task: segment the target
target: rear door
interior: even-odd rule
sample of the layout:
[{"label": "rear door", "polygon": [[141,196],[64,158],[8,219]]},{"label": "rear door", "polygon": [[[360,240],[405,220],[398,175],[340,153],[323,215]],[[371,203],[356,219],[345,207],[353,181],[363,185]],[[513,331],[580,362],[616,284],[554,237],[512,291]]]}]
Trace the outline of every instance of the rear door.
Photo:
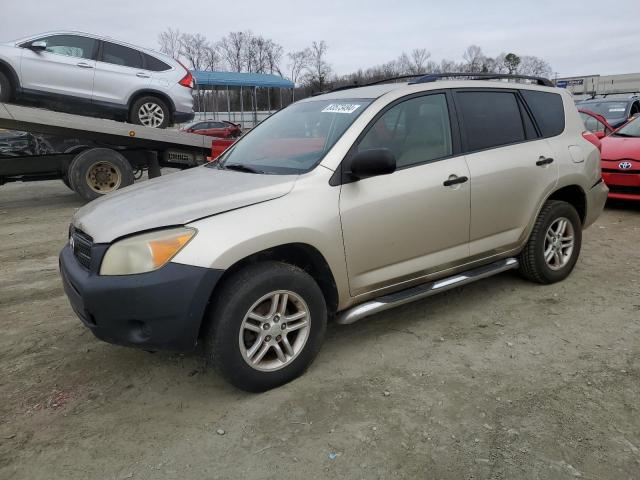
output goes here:
[{"label": "rear door", "polygon": [[547,141],[539,134],[524,103],[516,90],[496,89],[464,89],[455,92],[455,101],[462,128],[462,141],[472,179],[471,194],[470,256],[480,258],[504,252],[519,246],[530,222],[534,217],[542,199],[551,192],[557,181],[559,174],[558,164]]},{"label": "rear door", "polygon": [[[397,159],[397,170],[392,174],[363,179],[342,185],[340,197],[340,212],[351,294],[356,295],[412,280],[458,264],[468,257],[469,249],[470,190],[469,173],[464,156],[460,155],[458,136],[452,130],[452,119],[449,94],[437,92],[398,101],[375,119],[354,147],[353,152],[375,148],[389,148]],[[457,177],[460,181],[448,186],[448,181]],[[347,158],[344,168],[349,168]]]},{"label": "rear door", "polygon": [[62,95],[90,101],[92,94],[94,79],[98,41],[92,38],[76,35],[50,35],[27,42],[42,41],[46,43],[46,51],[34,51],[23,45],[24,50],[22,56],[20,71],[20,83],[26,94],[42,94],[58,97]]},{"label": "rear door", "polygon": [[101,47],[96,67],[93,97],[93,102],[98,105],[105,106],[115,105],[126,106],[129,99],[135,92],[148,87],[151,81],[152,72],[144,69],[143,54],[138,50],[104,40]]}]

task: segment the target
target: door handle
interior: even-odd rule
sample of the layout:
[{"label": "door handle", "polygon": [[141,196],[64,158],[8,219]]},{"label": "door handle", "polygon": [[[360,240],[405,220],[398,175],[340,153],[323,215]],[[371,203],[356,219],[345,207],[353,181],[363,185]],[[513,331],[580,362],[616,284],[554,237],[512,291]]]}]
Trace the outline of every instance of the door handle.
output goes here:
[{"label": "door handle", "polygon": [[553,163],[554,159],[549,157],[540,156],[537,162],[536,163],[537,166],[542,166],[547,165]]},{"label": "door handle", "polygon": [[76,65],[82,68],[93,68],[93,66],[85,62],[81,62]]},{"label": "door handle", "polygon": [[464,176],[458,177],[454,175],[451,175],[448,179],[443,182],[443,186],[449,187],[455,185],[464,183],[468,181],[468,177]]},{"label": "door handle", "polygon": [[150,78],[150,75],[149,75],[145,73],[140,72],[136,74],[137,77],[142,78]]}]

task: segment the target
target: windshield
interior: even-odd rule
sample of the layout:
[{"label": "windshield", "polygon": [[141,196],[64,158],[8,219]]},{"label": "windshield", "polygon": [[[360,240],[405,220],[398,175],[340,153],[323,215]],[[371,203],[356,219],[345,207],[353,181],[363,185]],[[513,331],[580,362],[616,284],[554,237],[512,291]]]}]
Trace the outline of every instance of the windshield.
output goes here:
[{"label": "windshield", "polygon": [[618,136],[635,137],[640,137],[640,123],[637,118],[632,120],[628,123],[616,131],[614,135]]},{"label": "windshield", "polygon": [[302,102],[291,105],[261,123],[224,154],[220,161],[209,166],[214,167],[257,173],[284,174],[300,174],[311,170],[317,165],[347,129],[372,101],[372,99],[334,99]]},{"label": "windshield", "polygon": [[580,108],[582,108],[604,116],[607,120],[625,118],[627,109],[628,102],[622,101],[597,101],[593,102],[581,102],[577,104]]}]

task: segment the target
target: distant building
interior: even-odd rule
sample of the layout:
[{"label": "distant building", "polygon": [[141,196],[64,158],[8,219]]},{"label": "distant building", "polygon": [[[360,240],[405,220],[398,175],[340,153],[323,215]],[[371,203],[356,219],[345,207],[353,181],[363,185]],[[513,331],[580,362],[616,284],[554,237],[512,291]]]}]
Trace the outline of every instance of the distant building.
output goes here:
[{"label": "distant building", "polygon": [[555,81],[557,86],[561,88],[565,88],[574,94],[575,97],[579,99],[589,97],[595,94],[618,94],[623,95],[640,94],[640,73],[630,73],[632,74],[608,75],[604,76],[598,75],[581,76],[557,78]]}]

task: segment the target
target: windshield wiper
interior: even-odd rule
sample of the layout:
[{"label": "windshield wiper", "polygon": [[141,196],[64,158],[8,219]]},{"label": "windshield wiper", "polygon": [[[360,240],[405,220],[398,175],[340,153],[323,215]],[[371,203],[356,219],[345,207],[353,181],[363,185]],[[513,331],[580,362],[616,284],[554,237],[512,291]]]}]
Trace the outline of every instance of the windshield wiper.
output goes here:
[{"label": "windshield wiper", "polygon": [[231,170],[242,172],[260,174],[266,173],[264,171],[251,167],[241,164],[236,164],[234,163],[230,164],[226,163],[222,165],[221,164],[221,168]]}]

